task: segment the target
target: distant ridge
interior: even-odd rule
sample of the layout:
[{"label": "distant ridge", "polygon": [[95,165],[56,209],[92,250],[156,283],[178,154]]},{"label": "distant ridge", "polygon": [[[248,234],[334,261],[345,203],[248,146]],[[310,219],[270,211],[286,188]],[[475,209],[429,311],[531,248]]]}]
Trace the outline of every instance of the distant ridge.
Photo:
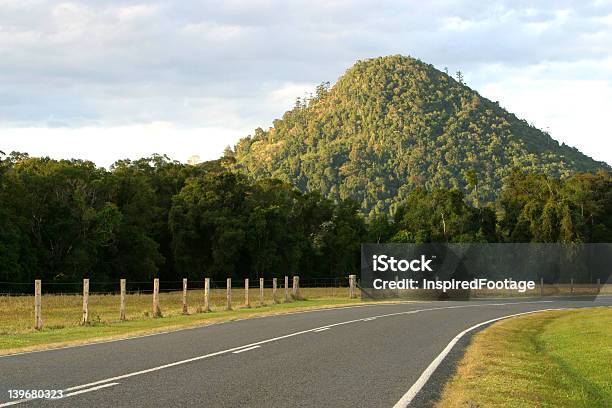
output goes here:
[{"label": "distant ridge", "polygon": [[235,167],[255,177],[275,177],[292,183],[302,190],[316,190],[333,199],[355,198],[366,212],[383,212],[391,208],[417,186],[433,189],[438,187],[463,189],[469,200],[482,202],[494,200],[500,192],[503,178],[516,169],[564,177],[576,172],[593,172],[600,169],[611,170],[607,164],[593,160],[576,149],[557,142],[546,133],[528,124],[463,84],[460,77],[456,79],[414,58],[396,55],[359,61],[342,76],[332,88],[322,83],[311,100],[301,100],[268,130],[256,129],[253,136],[242,139],[229,154],[235,157]]}]

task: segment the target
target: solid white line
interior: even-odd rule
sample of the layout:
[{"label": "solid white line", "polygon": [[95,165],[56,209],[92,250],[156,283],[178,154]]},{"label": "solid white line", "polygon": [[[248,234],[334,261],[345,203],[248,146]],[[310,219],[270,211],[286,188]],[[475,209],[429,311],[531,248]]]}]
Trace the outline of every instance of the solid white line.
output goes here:
[{"label": "solid white line", "polygon": [[318,333],[319,332],[325,331],[331,329],[328,327],[322,327],[324,328],[317,329],[312,332],[314,332]]},{"label": "solid white line", "polygon": [[505,316],[485,321],[477,324],[463,331],[453,338],[449,344],[444,349],[430,364],[412,386],[393,407],[396,408],[407,408],[414,398],[428,381],[431,376],[444,359],[449,353],[456,343],[467,333],[482,326],[501,320],[513,317],[540,312],[555,310],[564,310],[568,308],[558,308],[554,309],[545,309],[520,313]]},{"label": "solid white line", "polygon": [[98,390],[120,384],[116,382],[113,383],[103,384],[98,386],[81,390],[72,392],[64,395],[64,398],[81,394]]},{"label": "solid white line", "polygon": [[[115,382],[115,383],[102,384],[96,387],[89,388],[77,391],[70,393],[64,394],[62,398],[58,398],[57,400],[85,393],[90,392],[120,384]],[[25,402],[41,399],[42,398],[30,398],[28,399],[24,399],[12,401],[5,403],[0,404],[0,408],[5,407],[16,405]],[[52,401],[56,399],[48,399]]]},{"label": "solid white line", "polygon": [[[319,329],[329,328],[364,321],[360,318],[305,330],[291,333],[286,335],[276,337],[249,344],[244,345],[199,356],[143,370],[133,372],[104,379],[89,383],[71,387],[64,390],[66,392],[95,386],[157,371],[193,362],[202,360],[229,353],[246,348],[265,344],[313,332]],[[414,314],[420,312],[451,309],[492,306],[522,305],[527,304],[550,303],[554,301],[532,301],[530,302],[514,302],[504,303],[460,305],[419,309],[410,311],[390,313],[371,317],[378,318]]]},{"label": "solid white line", "polygon": [[251,347],[245,348],[231,352],[234,354],[237,354],[248,351],[262,347],[260,345],[256,345]]}]

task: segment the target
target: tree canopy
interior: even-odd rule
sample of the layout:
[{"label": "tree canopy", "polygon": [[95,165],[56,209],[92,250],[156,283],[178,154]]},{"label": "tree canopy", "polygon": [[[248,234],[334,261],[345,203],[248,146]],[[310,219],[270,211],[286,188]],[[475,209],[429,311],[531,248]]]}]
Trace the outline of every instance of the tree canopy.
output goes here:
[{"label": "tree canopy", "polygon": [[87,161],[34,158],[21,154],[0,157],[0,282],[30,282],[37,277],[53,282],[75,282],[84,277],[99,281],[116,281],[120,278],[147,282],[153,277],[175,282],[183,277],[199,280],[206,276],[214,279],[274,277],[297,274],[305,278],[340,278],[359,271],[359,244],[367,242],[554,242],[579,243],[612,241],[612,176],[610,172],[579,173],[564,179],[516,171],[506,178],[498,202],[475,206],[459,189],[437,189],[414,188],[399,202],[394,213],[365,217],[356,202],[349,199],[333,201],[316,192],[302,192],[282,180],[265,178],[257,180],[227,169],[231,162],[215,161],[189,167],[159,155],[134,161],[118,161],[108,171]]},{"label": "tree canopy", "polygon": [[242,139],[229,154],[236,159],[235,168],[251,176],[279,178],[296,186],[302,191],[317,191],[334,200],[355,199],[366,214],[378,214],[393,211],[417,187],[432,190],[439,188],[461,190],[472,204],[492,202],[499,197],[504,179],[516,168],[529,172],[564,178],[576,172],[593,172],[599,169],[611,169],[605,163],[597,162],[573,148],[557,142],[548,135],[500,107],[498,103],[484,98],[464,84],[461,78],[457,80],[427,64],[409,57],[389,56],[356,62],[330,89],[329,83],[320,84],[312,98],[299,99],[293,109],[287,112],[267,130],[257,128],[253,135]]}]

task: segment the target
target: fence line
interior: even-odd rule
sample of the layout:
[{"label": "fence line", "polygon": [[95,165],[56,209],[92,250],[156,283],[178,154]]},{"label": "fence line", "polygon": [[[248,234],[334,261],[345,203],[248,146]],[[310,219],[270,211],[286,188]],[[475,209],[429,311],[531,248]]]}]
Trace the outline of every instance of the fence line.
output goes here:
[{"label": "fence line", "polygon": [[[62,327],[75,324],[87,325],[93,322],[112,321],[123,321],[140,317],[161,317],[165,315],[189,314],[255,306],[260,307],[282,303],[278,293],[279,283],[277,277],[266,279],[261,277],[255,282],[246,277],[243,285],[235,286],[241,282],[228,278],[224,281],[215,281],[210,278],[164,282],[155,277],[152,282],[129,282],[124,277],[115,282],[96,282],[84,277],[81,283],[71,282],[44,282],[35,279],[33,286],[34,298],[34,328],[42,331],[44,319],[47,327]],[[349,297],[341,288],[345,288],[350,280],[338,278],[310,280],[312,287],[304,287],[299,276],[291,277],[292,285],[290,290],[289,276],[284,276],[285,302],[310,298]],[[23,309],[19,296],[3,296],[0,292],[0,301],[11,309],[18,308]],[[251,300],[251,289],[259,290],[256,304]],[[65,293],[55,291],[58,287],[64,290],[69,287],[75,289]],[[103,292],[95,291],[102,285],[112,290]],[[78,317],[71,324],[70,321],[76,313]],[[145,303],[150,306],[143,308]]]},{"label": "fence line", "polygon": [[[47,284],[39,280],[34,280],[34,328],[41,331],[44,320],[47,327],[57,327],[58,315],[71,316],[71,324],[88,324],[93,321],[100,322],[102,314],[106,313],[106,321],[121,321],[140,316],[161,317],[163,308],[170,315],[206,312],[252,306],[250,296],[250,288],[259,289],[257,306],[261,307],[270,304],[282,303],[278,298],[278,278],[269,279],[259,278],[259,283],[251,286],[251,281],[246,277],[243,285],[238,281],[239,286],[234,288],[232,278],[226,278],[224,289],[221,281],[214,281],[209,278],[199,281],[182,280],[182,289],[161,291],[162,283],[157,277],[153,281],[152,290],[134,292],[128,297],[129,282],[124,279],[119,279],[120,297],[97,295],[90,290],[95,283],[86,278],[82,282],[82,292],[64,296],[51,293],[43,298],[43,290]],[[289,276],[284,277],[285,302],[289,302],[293,299],[337,297],[354,299],[364,292],[358,284],[356,275],[349,275],[347,279],[339,279],[327,280],[332,284],[313,287],[303,285],[299,276],[292,276],[291,293],[289,289]],[[597,285],[577,283],[573,279],[567,284],[555,285],[545,284],[542,279],[539,286],[534,289],[533,293],[542,295],[561,294],[580,295],[603,291],[610,293],[612,286],[597,279]],[[24,310],[24,303],[16,297],[13,302],[12,297],[0,296],[0,301],[11,310]],[[26,313],[28,325],[31,329],[31,314]],[[27,302],[25,309],[31,310],[31,303]],[[144,313],[142,304],[148,304]],[[114,317],[108,318],[110,309]],[[20,307],[11,307],[11,302]],[[194,282],[199,282],[198,286],[194,288]]]},{"label": "fence line", "polygon": [[[45,281],[42,289],[44,294],[51,293],[61,295],[82,294],[82,280],[78,282]],[[300,278],[300,286],[316,288],[333,288],[348,287],[348,277],[334,278],[314,278],[304,279]],[[34,282],[8,282],[0,281],[0,295],[18,296],[34,294]],[[90,279],[89,295],[121,294],[120,278],[116,281],[95,281]],[[149,281],[126,281],[126,294],[149,294],[153,292],[150,279]],[[183,291],[183,280],[170,280],[166,281],[160,279],[159,293]],[[188,290],[203,288],[205,280],[195,280],[188,279]],[[225,280],[214,280],[210,278],[211,289],[224,288],[226,284]],[[272,289],[274,278],[264,278],[264,289]],[[252,287],[259,288],[258,282],[250,282]],[[277,291],[282,284],[282,277],[281,282],[277,282]],[[241,281],[235,280],[234,285]]]}]

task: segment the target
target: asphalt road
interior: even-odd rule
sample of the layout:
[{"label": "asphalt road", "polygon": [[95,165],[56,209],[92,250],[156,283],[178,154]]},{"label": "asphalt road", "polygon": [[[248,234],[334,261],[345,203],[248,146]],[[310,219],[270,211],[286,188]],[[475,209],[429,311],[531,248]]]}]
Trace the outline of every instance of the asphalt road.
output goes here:
[{"label": "asphalt road", "polygon": [[[612,306],[612,297],[601,297],[595,301],[558,299],[490,300],[373,305],[314,311],[236,321],[157,335],[90,345],[0,357],[0,405],[20,401],[10,399],[8,389],[64,390],[62,399],[24,401],[14,406],[101,407],[241,407],[392,407],[420,377],[423,372],[457,334],[473,325],[498,317],[535,310],[572,307]],[[413,401],[412,406],[426,406],[442,385],[468,340],[462,339]]]}]

